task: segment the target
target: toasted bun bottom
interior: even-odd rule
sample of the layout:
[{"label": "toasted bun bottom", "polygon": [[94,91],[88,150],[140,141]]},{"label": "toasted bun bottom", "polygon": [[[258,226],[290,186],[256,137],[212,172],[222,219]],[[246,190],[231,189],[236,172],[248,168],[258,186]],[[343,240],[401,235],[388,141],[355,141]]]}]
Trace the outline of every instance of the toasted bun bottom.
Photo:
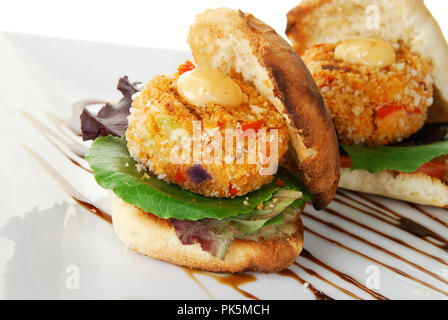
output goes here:
[{"label": "toasted bun bottom", "polygon": [[237,239],[233,241],[224,260],[219,259],[202,250],[199,244],[189,245],[184,245],[179,241],[174,229],[168,221],[142,211],[136,207],[126,203],[112,193],[111,200],[113,227],[120,239],[130,248],[147,256],[189,268],[215,272],[237,273],[251,271],[271,273],[285,269],[294,262],[302,250],[303,238],[303,227],[299,214],[293,223],[295,232],[288,236],[282,235],[263,242]]},{"label": "toasted bun bottom", "polygon": [[448,186],[440,180],[429,176],[423,173],[410,174],[404,173],[396,173],[387,171],[374,174],[361,170],[350,171],[350,169],[342,169],[339,187],[345,189],[384,196],[419,204],[448,208]]}]

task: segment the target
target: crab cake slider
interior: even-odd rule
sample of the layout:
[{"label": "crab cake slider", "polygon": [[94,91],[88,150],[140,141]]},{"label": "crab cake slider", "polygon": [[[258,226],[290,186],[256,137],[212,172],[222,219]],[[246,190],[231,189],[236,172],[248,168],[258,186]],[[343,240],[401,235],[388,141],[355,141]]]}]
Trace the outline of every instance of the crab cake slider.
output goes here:
[{"label": "crab cake slider", "polygon": [[[190,268],[216,272],[243,272],[248,271],[275,272],[286,268],[294,262],[302,250],[304,230],[300,215],[306,203],[311,202],[317,210],[326,207],[334,197],[339,179],[339,161],[338,142],[329,112],[311,75],[294,49],[270,27],[250,14],[224,8],[206,11],[197,16],[187,38],[196,64],[186,62],[180,66],[177,73],[159,75],[147,82],[142,91],[134,95],[126,134],[122,137],[99,137],[93,142],[87,158],[97,181],[103,188],[112,190],[112,218],[115,232],[128,247],[147,256]],[[295,171],[287,171],[279,165],[287,162],[285,158],[298,164]]]}]

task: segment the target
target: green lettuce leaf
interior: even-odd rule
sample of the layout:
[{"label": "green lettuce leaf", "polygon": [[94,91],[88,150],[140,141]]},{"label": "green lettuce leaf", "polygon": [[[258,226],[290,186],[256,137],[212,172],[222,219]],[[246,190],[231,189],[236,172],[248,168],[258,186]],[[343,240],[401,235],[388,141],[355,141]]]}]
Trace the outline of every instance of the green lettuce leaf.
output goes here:
[{"label": "green lettuce leaf", "polygon": [[269,224],[274,224],[279,222],[279,220],[272,220],[280,215],[282,212],[296,201],[302,198],[303,194],[299,191],[281,189],[274,194],[271,200],[265,203],[263,209],[260,210],[256,209],[255,211],[248,215],[235,218],[229,220],[240,230],[248,234],[252,233],[263,227],[269,222]]},{"label": "green lettuce leaf", "polygon": [[294,204],[299,202],[295,202],[295,203],[291,205],[287,208],[280,214],[269,220],[265,223],[263,227],[271,225],[278,226],[284,223],[285,222],[284,218],[286,214],[287,215],[296,216],[300,211],[301,206],[296,206],[296,204]]},{"label": "green lettuce leaf", "polygon": [[152,175],[137,170],[135,162],[129,153],[125,139],[109,136],[96,139],[90,148],[86,158],[93,171],[97,183],[105,189],[112,190],[115,194],[126,202],[134,205],[145,211],[165,219],[171,218],[194,221],[208,218],[222,220],[247,214],[253,212],[257,205],[271,199],[273,194],[283,188],[303,192],[303,198],[298,200],[298,205],[310,200],[311,196],[305,192],[305,188],[296,176],[285,173],[280,173],[275,177],[284,183],[285,187],[281,187],[274,183],[267,184],[260,189],[242,197],[230,199],[223,199],[209,198],[183,190],[179,187],[165,182]]},{"label": "green lettuce leaf", "polygon": [[278,226],[284,223],[285,222],[283,214],[280,214],[275,217],[267,221],[263,226],[263,227],[271,225]]},{"label": "green lettuce leaf", "polygon": [[434,159],[443,155],[448,155],[448,140],[446,140],[427,145],[404,147],[393,146],[377,147],[355,146],[342,146],[344,150],[348,153],[352,161],[351,170],[365,170],[372,173],[376,173],[387,170],[391,170],[409,173],[415,172],[420,166]]}]

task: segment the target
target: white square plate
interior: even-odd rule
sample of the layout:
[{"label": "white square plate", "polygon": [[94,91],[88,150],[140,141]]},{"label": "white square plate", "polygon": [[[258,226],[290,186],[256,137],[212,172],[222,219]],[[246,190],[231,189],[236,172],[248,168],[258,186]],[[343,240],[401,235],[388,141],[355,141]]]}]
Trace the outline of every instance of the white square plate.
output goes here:
[{"label": "white square plate", "polygon": [[125,249],[114,233],[111,225],[74,201],[73,197],[92,203],[107,212],[107,193],[96,184],[84,159],[76,154],[88,145],[67,128],[63,119],[69,119],[73,102],[88,98],[115,101],[121,98],[115,89],[119,76],[128,75],[131,81],[146,81],[156,74],[174,72],[178,65],[192,56],[186,52],[122,46],[13,34],[0,34],[0,122],[3,135],[0,177],[1,212],[0,217],[0,299],[78,299],[82,298],[115,299],[243,299],[253,297],[264,299],[314,299],[325,295],[337,299],[448,299],[448,214],[446,210],[413,206],[402,202],[341,191],[328,211],[317,212],[307,205],[303,219],[306,227],[304,247],[306,251],[286,273],[269,275],[253,273],[247,276],[233,276],[188,272],[182,268],[146,257]]}]

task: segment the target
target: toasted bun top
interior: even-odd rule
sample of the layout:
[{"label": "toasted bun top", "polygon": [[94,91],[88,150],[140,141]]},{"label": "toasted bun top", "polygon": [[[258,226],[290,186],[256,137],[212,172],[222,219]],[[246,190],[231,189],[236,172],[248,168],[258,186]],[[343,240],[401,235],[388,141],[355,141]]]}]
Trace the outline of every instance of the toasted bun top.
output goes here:
[{"label": "toasted bun top", "polygon": [[312,204],[319,209],[325,207],[333,199],[339,180],[339,159],[338,142],[329,112],[311,75],[299,56],[289,44],[270,27],[250,14],[224,8],[206,11],[198,16],[190,29],[188,41],[197,64],[206,64],[227,74],[240,74],[246,82],[253,84],[260,94],[273,104],[286,120],[290,134],[292,143],[297,155],[301,177],[310,192],[314,195]]},{"label": "toasted bun top", "polygon": [[[444,122],[448,120],[448,46],[439,26],[425,5],[423,0],[367,0],[363,1],[355,0],[305,0],[287,14],[288,21],[286,32],[294,47],[299,54],[303,54],[306,49],[316,44],[327,43],[333,43],[352,37],[366,37],[382,39],[394,43],[402,41],[414,52],[432,61],[434,68],[434,95],[435,101],[429,112],[428,117],[428,122]],[[376,28],[376,17],[379,24]]]}]

